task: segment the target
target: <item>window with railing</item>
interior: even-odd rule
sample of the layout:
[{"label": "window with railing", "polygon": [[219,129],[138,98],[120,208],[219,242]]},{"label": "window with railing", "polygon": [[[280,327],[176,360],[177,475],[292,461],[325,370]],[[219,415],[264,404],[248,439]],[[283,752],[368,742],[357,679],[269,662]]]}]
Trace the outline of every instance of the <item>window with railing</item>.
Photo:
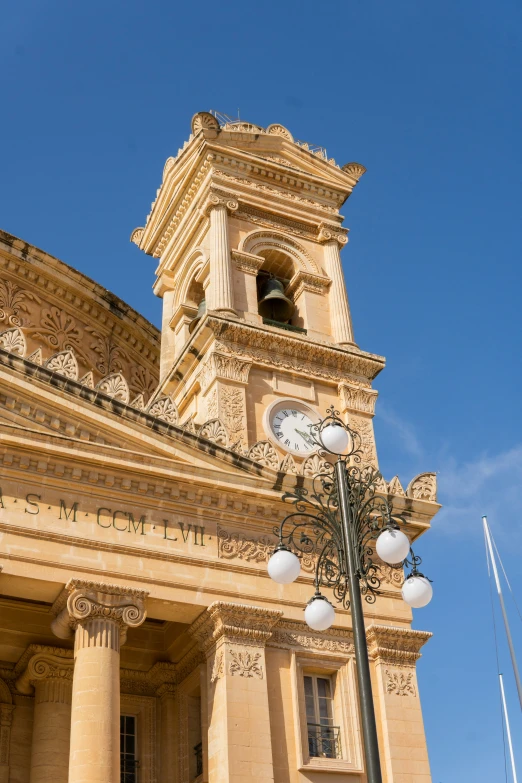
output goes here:
[{"label": "window with railing", "polygon": [[203,774],[203,758],[202,743],[200,742],[193,748],[195,759],[196,778]]},{"label": "window with railing", "polygon": [[136,734],[137,725],[136,716],[124,715],[120,715],[120,779],[121,783],[138,783],[138,768]]},{"label": "window with railing", "polygon": [[309,757],[337,759],[341,757],[340,727],[334,725],[333,699],[333,684],[330,677],[313,675],[304,675],[304,684],[308,742]]}]

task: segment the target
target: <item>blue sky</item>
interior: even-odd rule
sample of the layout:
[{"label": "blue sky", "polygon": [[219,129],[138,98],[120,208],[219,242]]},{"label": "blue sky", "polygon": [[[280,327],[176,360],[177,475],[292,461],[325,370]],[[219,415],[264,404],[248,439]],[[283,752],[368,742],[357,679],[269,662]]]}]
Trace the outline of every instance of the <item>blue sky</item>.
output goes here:
[{"label": "blue sky", "polygon": [[[90,275],[159,324],[160,303],[151,293],[155,262],[128,242],[132,228],[142,225],[161,178],[163,163],[188,137],[192,113],[213,108],[264,125],[280,121],[297,137],[324,146],[339,163],[357,160],[369,169],[343,210],[351,237],[343,257],[357,340],[362,348],[387,356],[388,366],[375,385],[381,391],[376,422],[381,468],[386,478],[398,473],[405,484],[417,472],[437,470],[443,509],[420,547],[436,591],[433,605],[415,615],[415,626],[435,631],[418,668],[434,783],[504,781],[495,660],[480,516],[487,512],[517,595],[522,603],[521,555],[522,439],[520,400],[521,181],[522,7],[517,1],[384,1],[224,3],[110,2],[69,3],[20,0],[3,5],[0,77],[2,95],[0,225]],[[508,686],[518,762],[522,766],[522,724],[504,646],[500,655]],[[522,656],[520,621],[513,611],[513,630]]]}]

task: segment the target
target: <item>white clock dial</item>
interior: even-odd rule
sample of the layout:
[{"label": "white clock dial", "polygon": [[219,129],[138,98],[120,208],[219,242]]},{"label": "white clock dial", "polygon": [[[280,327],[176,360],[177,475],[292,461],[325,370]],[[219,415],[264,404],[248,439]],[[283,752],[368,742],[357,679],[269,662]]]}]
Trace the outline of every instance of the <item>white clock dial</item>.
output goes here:
[{"label": "white clock dial", "polygon": [[317,446],[312,439],[311,428],[318,420],[317,414],[309,407],[295,400],[280,400],[270,406],[266,422],[267,428],[272,440],[276,442],[281,448],[294,454],[306,456],[315,451]]}]

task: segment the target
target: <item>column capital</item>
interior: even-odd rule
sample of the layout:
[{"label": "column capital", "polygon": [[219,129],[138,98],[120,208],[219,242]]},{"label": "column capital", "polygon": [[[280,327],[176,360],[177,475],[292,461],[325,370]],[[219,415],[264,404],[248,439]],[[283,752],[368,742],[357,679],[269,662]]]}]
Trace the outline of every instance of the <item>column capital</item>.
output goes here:
[{"label": "column capital", "polygon": [[284,614],[281,610],[275,610],[265,609],[253,606],[218,601],[210,605],[194,622],[189,629],[189,633],[196,638],[208,657],[217,642],[224,637],[230,642],[238,642],[242,644],[264,647],[267,640],[271,637],[272,629]]},{"label": "column capital", "polygon": [[57,655],[50,652],[41,651],[33,655],[29,660],[24,670],[16,681],[15,685],[19,693],[26,695],[31,695],[37,683],[44,680],[51,679],[72,683],[74,664],[71,651],[63,651],[64,655]]},{"label": "column capital", "polygon": [[348,243],[348,229],[342,227],[336,224],[332,224],[324,222],[319,225],[318,235],[317,238],[319,242],[335,242],[342,246]]},{"label": "column capital", "polygon": [[236,211],[239,207],[238,201],[234,194],[230,194],[214,191],[210,191],[203,203],[201,207],[201,210],[203,214],[208,216],[213,209],[220,208],[225,208],[230,213]]},{"label": "column capital", "polygon": [[237,268],[246,273],[256,276],[264,263],[265,263],[265,259],[261,256],[238,250],[232,250],[231,253],[232,258],[236,267]]},{"label": "column capital", "polygon": [[111,622],[118,627],[124,635],[128,627],[138,627],[145,619],[146,615],[145,602],[148,592],[143,590],[123,587],[107,584],[77,579],[71,579],[53,606],[53,610],[56,616],[51,626],[54,633],[60,638],[69,638],[79,625],[83,626],[91,621],[98,620]]},{"label": "column capital", "polygon": [[413,667],[421,656],[420,649],[431,637],[433,633],[398,627],[373,624],[366,629],[369,653],[372,659],[377,663],[393,664]]}]

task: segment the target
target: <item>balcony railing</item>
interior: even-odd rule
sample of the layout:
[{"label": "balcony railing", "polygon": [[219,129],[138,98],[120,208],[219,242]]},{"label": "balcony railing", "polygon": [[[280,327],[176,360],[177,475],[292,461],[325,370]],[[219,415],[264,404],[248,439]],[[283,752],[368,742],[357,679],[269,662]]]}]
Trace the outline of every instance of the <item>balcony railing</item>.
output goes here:
[{"label": "balcony railing", "polygon": [[323,758],[341,758],[341,751],[340,728],[341,727],[307,723],[308,733],[308,745],[310,757]]},{"label": "balcony railing", "polygon": [[120,783],[138,783],[138,777],[139,761],[134,758],[131,754],[121,754],[120,759]]},{"label": "balcony railing", "polygon": [[266,318],[263,318],[263,322],[265,325],[274,326],[286,330],[304,334],[307,335],[307,330],[304,328],[270,319]]},{"label": "balcony railing", "polygon": [[196,778],[203,774],[203,762],[202,743],[200,742],[193,748],[196,762]]}]

